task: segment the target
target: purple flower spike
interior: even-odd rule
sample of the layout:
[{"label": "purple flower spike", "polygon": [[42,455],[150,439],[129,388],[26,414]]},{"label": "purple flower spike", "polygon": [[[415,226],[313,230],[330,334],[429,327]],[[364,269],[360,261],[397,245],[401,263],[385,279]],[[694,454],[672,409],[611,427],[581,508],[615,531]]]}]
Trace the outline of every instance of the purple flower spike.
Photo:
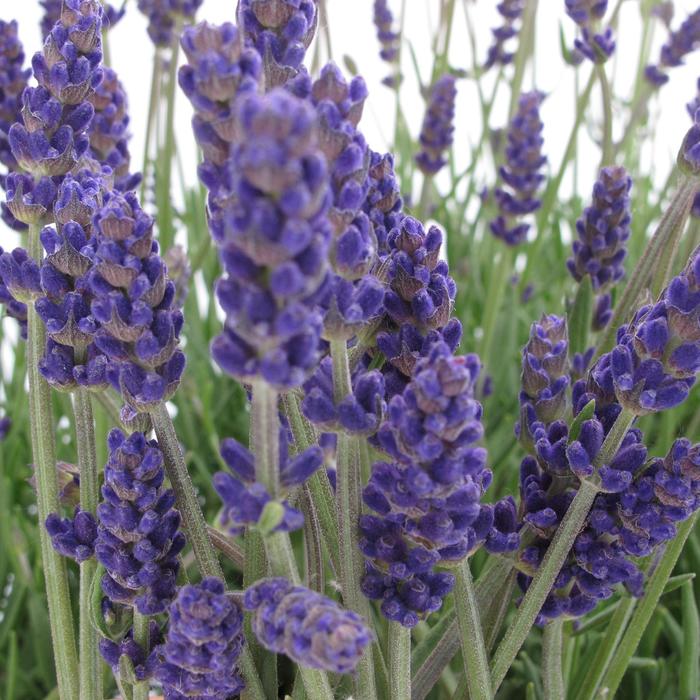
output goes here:
[{"label": "purple flower spike", "polygon": [[[15,171],[18,166],[15,158],[12,153],[7,136],[10,126],[21,119],[22,93],[31,75],[31,69],[24,69],[25,55],[18,34],[18,26],[16,21],[8,22],[0,20],[0,163],[10,172]],[[4,203],[1,204],[3,219],[12,228],[19,231],[24,230],[25,225],[13,216]],[[7,173],[0,175],[0,188],[6,189],[5,180]]]},{"label": "purple flower spike", "polygon": [[631,179],[622,166],[604,167],[594,186],[591,206],[586,209],[576,225],[578,239],[573,244],[573,256],[567,263],[570,273],[579,282],[589,274],[594,291],[598,294],[593,330],[600,330],[606,326],[612,315],[609,291],[624,275],[624,263],[630,231],[630,197]]},{"label": "purple flower spike", "polygon": [[591,372],[596,384],[608,391],[612,389],[621,405],[639,416],[671,408],[685,401],[700,369],[700,250],[696,250],[684,271],[671,281],[656,304],[641,308],[632,323],[618,330],[617,345],[612,352],[602,356]]},{"label": "purple flower spike", "polygon": [[339,673],[349,673],[354,671],[363,654],[373,640],[373,634],[363,619],[354,612],[344,609],[327,597],[300,586],[295,586],[282,577],[260,581],[247,589],[244,598],[244,608],[252,613],[252,627],[257,639],[266,649],[279,654],[284,654],[297,663],[307,667]]},{"label": "purple flower spike", "polygon": [[399,56],[401,39],[400,34],[393,29],[394,22],[394,18],[387,0],[375,0],[373,17],[377,35],[380,46],[380,55],[381,59],[392,66],[392,74],[383,79],[383,84],[393,88],[397,87],[401,78],[397,71],[397,64]]},{"label": "purple flower spike", "polygon": [[614,52],[615,46],[612,29],[608,27],[601,31],[601,23],[606,13],[608,4],[608,0],[565,0],[566,11],[569,16],[581,29],[581,36],[575,40],[575,50],[594,63],[603,63],[609,59]]},{"label": "purple flower spike", "polygon": [[371,223],[377,243],[377,249],[380,257],[385,257],[389,251],[389,236],[393,229],[399,226],[404,216],[402,212],[403,204],[394,167],[393,155],[389,154],[382,155],[370,150],[370,160],[368,174],[368,189],[363,208]]},{"label": "purple flower spike", "polygon": [[238,23],[245,35],[245,42],[256,49],[263,60],[266,86],[269,88],[282,85],[295,75],[302,65],[306,51],[314,36],[318,21],[318,8],[315,0],[239,0],[237,10]]},{"label": "purple flower spike", "polygon": [[[223,503],[222,525],[233,534],[241,534],[245,527],[257,524],[267,504],[272,500],[264,485],[255,481],[255,458],[249,451],[234,439],[230,438],[223,441],[221,447],[221,456],[234,474],[219,471],[213,478],[214,486]],[[291,489],[304,483],[323,465],[324,457],[320,447],[314,446],[291,458],[288,452],[288,438],[286,429],[280,429],[280,480],[284,497]],[[292,532],[302,527],[304,521],[301,512],[289,504],[287,500],[282,500],[279,522],[273,527],[274,531]]]},{"label": "purple flower spike", "polygon": [[493,43],[489,48],[484,67],[487,70],[496,65],[504,66],[510,64],[515,56],[514,52],[505,48],[508,41],[518,36],[520,28],[515,25],[521,17],[525,6],[524,0],[502,0],[496,7],[503,20],[503,24],[496,28],[492,29]]},{"label": "purple flower spike", "polygon": [[540,171],[548,160],[542,153],[543,140],[542,133],[544,126],[539,115],[539,108],[544,98],[543,93],[537,91],[524,94],[520,97],[518,110],[508,129],[508,141],[505,151],[506,164],[498,170],[504,185],[495,189],[495,197],[500,214],[490,225],[492,233],[510,246],[515,246],[524,242],[530,227],[529,223],[523,221],[522,217],[531,214],[540,208],[541,202],[537,195],[545,178]]},{"label": "purple flower spike", "polygon": [[10,252],[4,252],[0,247],[0,279],[4,287],[13,299],[24,304],[31,303],[42,295],[39,269],[36,263],[23,248],[17,248]]},{"label": "purple flower spike", "polygon": [[210,198],[210,229],[218,245],[227,276],[218,283],[218,298],[227,316],[224,334],[214,341],[211,353],[226,372],[245,380],[260,375],[269,383],[280,388],[289,388],[301,385],[315,364],[322,324],[316,297],[326,276],[331,232],[327,215],[331,197],[325,160],[318,148],[318,135],[314,109],[300,100],[280,90],[264,96],[250,95],[241,99],[238,111],[241,138],[227,166],[236,200],[235,206],[221,208]]},{"label": "purple flower spike", "polygon": [[97,523],[93,515],[76,507],[73,519],[61,518],[56,514],[49,515],[45,524],[55,550],[60,554],[75,560],[80,563],[92,557],[94,553],[97,536]]},{"label": "purple flower spike", "polygon": [[[492,531],[494,515],[492,507],[479,504],[491,481],[491,472],[485,467],[486,451],[476,446],[483,433],[480,405],[472,396],[480,365],[475,355],[456,357],[445,343],[437,342],[426,357],[416,364],[412,380],[401,394],[394,396],[389,405],[387,419],[378,434],[378,442],[393,461],[374,463],[369,483],[363,493],[365,503],[379,515],[360,518],[360,548],[371,562],[363,588],[370,597],[389,597],[398,605],[397,597],[403,606],[389,606],[384,614],[410,627],[423,615],[440,607],[441,597],[432,594],[430,606],[418,593],[427,586],[425,580],[414,581],[414,576],[427,574],[440,562],[450,564],[465,558],[483,543]],[[412,599],[417,606],[405,608]],[[441,582],[449,590],[449,580]]]},{"label": "purple flower spike", "polygon": [[683,65],[685,57],[700,47],[700,8],[690,13],[675,31],[670,32],[668,40],[662,47],[658,63],[647,66],[645,76],[648,82],[654,87],[658,88],[668,81],[667,69],[678,66]]},{"label": "purple flower spike", "polygon": [[436,175],[447,162],[445,155],[452,145],[454,132],[455,103],[457,92],[455,76],[447,74],[440,77],[431,88],[427,110],[424,119],[419,140],[421,145],[421,150],[416,157],[416,162],[420,170],[427,175]]},{"label": "purple flower spike", "polygon": [[164,611],[175,594],[179,561],[178,556],[185,544],[184,535],[179,531],[180,515],[173,507],[175,498],[173,492],[164,488],[163,456],[156,442],[147,440],[143,433],[134,433],[128,437],[115,428],[108,436],[110,456],[105,468],[105,482],[102,488],[103,500],[97,508],[98,530],[95,552],[98,560],[107,568],[102,581],[103,592],[114,602],[131,605],[144,615],[153,615]]},{"label": "purple flower spike", "polygon": [[245,685],[238,667],[238,660],[244,644],[242,613],[237,604],[226,595],[223,581],[214,577],[207,577],[200,584],[183,586],[169,608],[169,627],[164,644],[157,649],[162,661],[156,668],[155,675],[163,686],[167,700],[183,700],[191,697],[224,700],[237,695],[244,689]]},{"label": "purple flower spike", "polygon": [[159,47],[171,46],[176,39],[175,34],[178,22],[187,23],[192,21],[203,0],[138,0],[138,9],[148,18],[148,34],[154,44]]},{"label": "purple flower spike", "polygon": [[95,344],[109,359],[108,379],[113,386],[136,411],[145,412],[158,403],[170,399],[177,388],[185,363],[183,354],[178,346],[184,316],[175,305],[175,285],[167,278],[167,269],[153,238],[153,220],[141,208],[135,195],[114,190],[105,196],[103,204],[94,217],[93,265],[88,280],[92,295],[91,318],[99,327],[95,332]]},{"label": "purple flower spike", "polygon": [[[55,25],[60,19],[63,0],[40,0],[40,3],[44,10],[44,14],[41,20],[41,28],[42,36],[45,40],[51,32]],[[121,8],[117,9],[109,3],[105,3],[103,11],[103,26],[108,29],[114,27],[121,19],[124,15],[126,10],[126,4],[122,3]]]},{"label": "purple flower spike", "polygon": [[158,653],[162,639],[162,633],[156,621],[151,619],[149,626],[149,643],[153,650],[149,655],[133,638],[133,628],[128,631],[121,640],[117,642],[101,636],[99,643],[99,650],[102,657],[112,670],[115,678],[120,679],[120,660],[122,656],[128,657],[134,669],[135,678],[139,681],[151,679],[158,664]]}]

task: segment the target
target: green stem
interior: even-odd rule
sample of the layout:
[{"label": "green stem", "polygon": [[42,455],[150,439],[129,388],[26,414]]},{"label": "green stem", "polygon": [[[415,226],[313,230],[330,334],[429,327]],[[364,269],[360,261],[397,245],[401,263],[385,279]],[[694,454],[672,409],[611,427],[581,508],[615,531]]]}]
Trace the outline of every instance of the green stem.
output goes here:
[{"label": "green stem", "polygon": [[[597,485],[588,480],[583,480],[575,497],[571,503],[548,548],[543,560],[532,581],[514,619],[494,656],[491,668],[492,680],[494,691],[498,689],[534,623],[587,517],[598,491]],[[623,409],[607,436],[593,465],[597,468],[608,463],[615,456],[624,437],[635,419],[633,414]]]},{"label": "green stem", "polygon": [[590,664],[587,672],[575,695],[576,700],[591,700],[595,698],[602,679],[612,660],[636,605],[636,599],[629,596],[620,601],[612,617],[607,624],[607,631],[603,639],[598,645],[597,651]]},{"label": "green stem", "polygon": [[561,618],[547,623],[544,628],[542,644],[542,670],[544,693],[545,700],[565,700],[565,694],[564,681],[562,673],[563,622]]},{"label": "green stem", "polygon": [[[343,599],[347,607],[359,614],[367,621],[371,621],[371,612],[367,598],[361,593],[361,581],[364,574],[364,559],[358,544],[358,524],[362,506],[362,486],[360,437],[341,433],[338,435],[337,456],[337,475],[336,494],[340,555],[340,574]],[[333,380],[334,400],[338,403],[352,392],[347,346],[345,340],[332,340],[331,345],[331,354],[333,365]],[[371,653],[366,653],[361,660],[355,680],[357,697],[372,697],[376,696],[374,665]]]},{"label": "green stem", "polygon": [[409,700],[411,696],[411,633],[410,628],[406,628],[396,622],[390,622],[388,633],[388,649],[390,692],[391,700]]},{"label": "green stem", "polygon": [[534,36],[534,27],[538,0],[527,0],[522,17],[522,23],[519,37],[518,48],[514,61],[514,69],[513,78],[511,84],[511,97],[508,115],[508,120],[511,121],[515,115],[517,111],[519,99],[521,94],[527,60],[531,54],[534,44],[532,40]]},{"label": "green stem", "polygon": [[265,380],[257,379],[252,382],[251,421],[251,441],[255,458],[255,465],[256,481],[264,485],[272,499],[278,498],[280,491],[279,460],[279,420],[278,393]]},{"label": "green stem", "polygon": [[471,700],[490,700],[492,696],[488,656],[485,646],[478,606],[468,559],[465,559],[459,566],[456,572],[455,603],[460,633],[460,641],[464,666],[464,670],[467,680]]},{"label": "green stem", "polygon": [[[149,620],[148,616],[143,615],[134,608],[133,619],[133,630],[134,640],[144,651],[147,656],[150,650],[149,629]],[[133,700],[148,700],[149,694],[149,685],[148,681],[136,683],[133,688]]]},{"label": "green stem", "polygon": [[601,88],[603,109],[603,129],[601,169],[606,166],[612,165],[614,160],[613,149],[613,122],[612,97],[610,85],[603,64],[595,64],[595,71]]},{"label": "green stem", "polygon": [[[80,564],[80,606],[79,629],[79,651],[80,665],[79,670],[80,694],[81,700],[90,700],[102,696],[97,630],[93,626],[90,617],[92,582],[96,567],[96,561],[92,558]],[[99,475],[96,452],[95,431],[90,392],[84,388],[78,388],[74,395],[74,409],[76,439],[80,477],[80,508],[95,516],[99,495]],[[75,358],[81,361],[85,358]]]},{"label": "green stem", "polygon": [[[38,364],[45,348],[45,329],[32,303],[28,305],[27,363],[33,460],[35,465],[38,515],[38,525],[53,647],[59,693],[61,700],[76,700],[79,696],[79,669],[65,559],[54,550],[44,524],[49,514],[59,512],[58,488],[56,474],[55,431],[49,386],[40,374]],[[43,254],[39,237],[40,226],[31,226],[29,230],[29,254],[40,264]]]},{"label": "green stem", "polygon": [[157,108],[159,100],[159,90],[161,79],[161,74],[162,60],[160,51],[157,47],[154,54],[149,103],[145,137],[142,172],[142,178],[140,193],[140,200],[145,202],[145,193],[149,171],[151,140],[155,127],[155,120]]},{"label": "green stem", "polygon": [[158,406],[150,411],[151,420],[164,456],[166,473],[175,494],[177,507],[182,517],[182,523],[202,576],[214,576],[223,579],[223,573],[216,552],[209,539],[206,522],[198,501],[171,418],[165,405],[162,401]]},{"label": "green stem", "polygon": [[491,368],[491,350],[497,321],[508,281],[513,271],[514,251],[511,246],[503,245],[501,251],[500,259],[492,273],[489,283],[488,290],[485,301],[485,306],[482,324],[483,333],[479,348],[479,355],[486,368]]},{"label": "green stem", "polygon": [[676,537],[668,544],[659,563],[651,577],[646,584],[644,596],[638,604],[634,614],[601,684],[601,692],[605,693],[605,697],[614,698],[627,668],[637,648],[643,634],[655,610],[662,593],[689,536],[698,520],[697,512],[679,526]]},{"label": "green stem", "polygon": [[647,245],[620,297],[615,306],[613,316],[599,342],[596,353],[596,357],[610,350],[614,343],[618,327],[632,315],[641,298],[643,290],[652,282],[652,278],[660,274],[658,270],[664,268],[665,251],[674,249],[685,227],[697,188],[698,182],[682,174],[680,181],[672,201],[663,216],[652,238]]}]

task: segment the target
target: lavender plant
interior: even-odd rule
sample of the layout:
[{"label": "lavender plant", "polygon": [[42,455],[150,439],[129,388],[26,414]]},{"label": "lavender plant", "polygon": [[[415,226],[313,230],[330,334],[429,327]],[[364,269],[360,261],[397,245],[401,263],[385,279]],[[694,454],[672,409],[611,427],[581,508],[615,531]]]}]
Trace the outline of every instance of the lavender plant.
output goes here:
[{"label": "lavender plant", "polygon": [[[644,1],[634,80],[605,70],[618,35],[627,42],[619,4],[566,0],[557,9],[530,1],[500,2],[501,26],[489,32],[479,9],[465,6],[466,28],[461,26],[458,2],[428,7],[434,30],[432,66],[420,65],[407,20],[417,10],[380,1],[366,5],[366,31],[378,35],[378,76],[337,59],[335,4],[315,0],[240,0],[220,26],[194,20],[200,1],[139,2],[155,50],[143,173],[138,173],[130,152],[134,85],[106,58],[105,30],[144,18],[95,0],[43,1],[43,46],[26,69],[18,22],[0,20],[0,185],[5,193],[0,248],[0,695],[8,698],[59,697],[62,700],[171,698],[693,698],[700,692],[700,616],[695,575],[700,511],[700,113],[696,98],[686,106],[692,122],[673,164],[655,153],[652,167],[641,137],[654,129],[653,95],[697,48],[697,12],[688,14],[655,55],[652,28],[661,18],[671,27],[672,6]],[[538,35],[538,14],[558,11],[561,19],[563,63],[581,65],[563,72],[577,93],[570,135],[561,154],[554,132],[573,116],[558,109],[557,87],[546,99],[539,55],[553,62],[557,38]],[[391,86],[393,139],[380,145],[372,121],[374,81]],[[409,112],[410,54],[428,105],[422,123]],[[177,130],[178,87],[192,108],[191,133]],[[196,145],[199,183],[193,183],[186,154]],[[461,124],[458,102],[478,97]],[[597,81],[603,107],[589,99]],[[574,57],[565,36],[576,29]]]}]

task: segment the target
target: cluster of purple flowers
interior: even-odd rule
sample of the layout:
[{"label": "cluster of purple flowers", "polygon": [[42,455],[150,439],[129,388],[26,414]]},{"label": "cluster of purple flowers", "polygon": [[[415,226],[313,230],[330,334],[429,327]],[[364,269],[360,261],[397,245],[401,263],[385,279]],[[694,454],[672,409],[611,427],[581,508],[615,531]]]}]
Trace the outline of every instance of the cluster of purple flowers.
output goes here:
[{"label": "cluster of purple flowers", "polygon": [[245,36],[246,44],[255,48],[263,60],[266,88],[283,85],[301,68],[306,51],[314,36],[318,22],[318,10],[316,0],[268,0],[261,2],[254,0],[239,0],[237,12],[238,24]]},{"label": "cluster of purple flowers", "polygon": [[436,175],[447,162],[445,155],[453,143],[455,107],[455,101],[457,93],[456,80],[453,75],[447,74],[440,77],[431,88],[428,103],[428,107],[423,122],[419,140],[422,149],[416,156],[416,162],[420,170],[427,175]]},{"label": "cluster of purple flowers", "polygon": [[[391,462],[378,462],[373,465],[371,478],[364,492],[364,501],[377,515],[363,515],[360,520],[360,546],[368,561],[362,590],[370,599],[382,600],[381,609],[386,618],[411,628],[425,615],[440,608],[444,597],[453,589],[454,575],[434,569],[439,566],[452,566],[470,554],[490,536],[494,521],[493,507],[481,505],[480,500],[491,481],[491,472],[485,467],[486,451],[475,445],[482,436],[481,406],[472,396],[480,365],[477,356],[455,356],[446,344],[439,342],[416,364],[412,380],[401,394],[394,396],[389,405],[387,419],[378,434],[378,442],[391,458]],[[517,534],[504,549],[518,548]]]},{"label": "cluster of purple flowers", "polygon": [[382,80],[383,84],[393,88],[397,87],[400,81],[400,75],[396,73],[397,67],[396,65],[398,60],[400,52],[400,34],[393,29],[394,18],[387,0],[375,0],[374,5],[374,13],[373,17],[379,43],[380,43],[380,56],[383,61],[393,66],[394,72]]},{"label": "cluster of purple flowers", "polygon": [[[44,10],[40,25],[43,39],[46,39],[60,18],[63,0],[40,0],[40,3]],[[124,15],[126,10],[126,3],[122,2],[122,6],[118,9],[110,3],[105,3],[103,7],[103,24],[105,28],[112,28],[119,22]]]},{"label": "cluster of purple flowers", "polygon": [[566,11],[568,15],[578,26],[581,30],[581,36],[574,41],[575,48],[579,53],[595,63],[604,63],[612,56],[616,45],[610,25],[600,32],[600,24],[606,13],[608,5],[608,0],[565,0]]},{"label": "cluster of purple flowers", "polygon": [[[230,438],[223,441],[221,448],[221,456],[233,473],[219,472],[213,478],[214,487],[224,503],[221,522],[232,534],[241,534],[245,527],[257,524],[265,508],[271,497],[264,485],[255,481],[255,458],[252,453],[234,439]],[[280,484],[285,494],[295,487],[304,484],[323,464],[323,453],[320,447],[314,445],[293,457],[289,455],[289,439],[286,428],[280,428],[280,451],[279,456]],[[281,516],[273,530],[290,532],[302,528],[304,520],[302,513],[285,501],[281,502]]]},{"label": "cluster of purple flowers", "polygon": [[573,244],[573,256],[567,263],[570,272],[579,283],[587,274],[590,278],[593,289],[597,296],[593,325],[594,330],[600,330],[606,326],[612,316],[610,290],[624,275],[624,263],[631,222],[629,194],[632,182],[623,166],[610,166],[602,169],[594,186],[591,206],[587,207],[575,226],[579,238]]},{"label": "cluster of purple flowers", "polygon": [[203,0],[138,0],[138,9],[148,18],[148,34],[155,46],[160,47],[172,46],[174,41],[178,39],[179,31],[179,25],[184,22],[193,19]]},{"label": "cluster of purple flowers", "polygon": [[518,35],[519,30],[515,25],[521,17],[525,6],[524,0],[502,0],[496,7],[503,20],[502,25],[492,29],[493,42],[489,49],[483,68],[487,70],[496,65],[504,66],[511,63],[514,57],[514,53],[506,48],[508,41]]},{"label": "cluster of purple flowers", "polygon": [[247,589],[244,598],[244,608],[252,613],[252,628],[259,642],[267,649],[275,653],[284,654],[294,661],[307,667],[339,673],[348,673],[354,671],[365,649],[373,640],[373,635],[360,616],[353,612],[342,608],[336,603],[322,595],[301,586],[295,586],[282,577],[260,581]]},{"label": "cluster of purple flowers", "polygon": [[685,57],[700,47],[700,9],[696,9],[688,16],[676,30],[671,32],[667,41],[662,47],[658,63],[647,65],[645,72],[645,77],[652,86],[658,88],[667,82],[669,77],[666,71],[670,68],[683,65]]},{"label": "cluster of purple flowers", "polygon": [[529,223],[522,221],[522,217],[534,212],[542,206],[537,194],[545,178],[540,171],[548,159],[542,153],[543,140],[542,133],[544,126],[540,118],[539,109],[544,97],[543,93],[535,91],[523,94],[520,98],[518,109],[508,129],[505,153],[505,163],[498,171],[503,184],[494,191],[500,215],[490,223],[491,232],[510,246],[516,246],[525,241],[530,227]]},{"label": "cluster of purple flowers", "polygon": [[164,643],[153,652],[160,659],[155,668],[155,676],[162,685],[167,700],[183,700],[194,697],[215,700],[225,700],[238,694],[246,687],[237,666],[244,643],[242,613],[237,603],[226,595],[223,581],[214,577],[207,577],[200,584],[183,586],[169,608],[169,628]]},{"label": "cluster of purple flowers", "polygon": [[[8,133],[12,124],[20,119],[20,115],[22,104],[22,95],[31,74],[31,68],[24,69],[25,55],[18,34],[18,26],[16,21],[8,22],[0,20],[0,163],[10,172],[15,171],[18,166],[9,144]],[[3,202],[0,206],[3,221],[12,228],[16,230],[23,230],[25,225],[14,218]],[[5,189],[5,180],[7,173],[0,174],[0,189]]]}]

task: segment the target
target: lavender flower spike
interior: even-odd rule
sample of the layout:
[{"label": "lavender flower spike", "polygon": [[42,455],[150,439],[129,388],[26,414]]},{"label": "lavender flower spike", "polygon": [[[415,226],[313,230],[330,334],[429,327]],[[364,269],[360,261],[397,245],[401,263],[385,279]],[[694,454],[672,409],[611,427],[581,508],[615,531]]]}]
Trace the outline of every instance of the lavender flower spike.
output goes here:
[{"label": "lavender flower spike", "polygon": [[495,65],[505,66],[511,63],[514,57],[514,52],[507,50],[505,45],[511,39],[515,38],[520,31],[515,25],[522,15],[525,4],[524,0],[502,0],[496,7],[503,20],[501,27],[492,29],[493,43],[489,48],[484,67],[487,70]]},{"label": "lavender flower spike", "polygon": [[[46,39],[60,18],[62,4],[64,0],[40,0],[40,3],[44,10],[40,25],[43,39]],[[126,10],[126,3],[122,0],[121,8],[117,9],[111,4],[105,2],[103,10],[104,12],[103,23],[104,27],[108,29],[114,27],[121,19],[124,15]]]},{"label": "lavender flower spike", "polygon": [[594,318],[594,330],[600,330],[606,326],[612,315],[609,289],[624,277],[624,264],[627,242],[630,235],[630,197],[631,179],[622,165],[602,169],[593,189],[592,204],[586,209],[576,225],[578,240],[573,242],[573,256],[567,263],[570,272],[579,283],[588,274],[594,290],[598,296],[596,307],[598,311]]},{"label": "lavender flower spike", "polygon": [[[6,22],[0,20],[0,163],[10,172],[15,171],[18,166],[17,162],[11,151],[8,139],[8,133],[12,124],[21,119],[22,93],[26,86],[32,70],[23,68],[25,56],[18,34],[18,26],[16,21]],[[0,205],[2,219],[12,228],[19,231],[23,230],[26,226],[12,215],[3,201]],[[0,189],[5,190],[5,180],[7,173],[0,173]]]},{"label": "lavender flower spike", "polygon": [[297,663],[312,668],[339,673],[349,673],[354,670],[366,649],[373,639],[373,634],[361,617],[322,595],[300,586],[295,586],[282,577],[257,582],[246,591],[244,599],[244,608],[252,613],[252,628],[259,642],[266,648],[276,653],[283,653]]},{"label": "lavender flower spike", "polygon": [[244,643],[242,613],[237,604],[226,595],[223,581],[214,577],[207,577],[200,584],[183,586],[169,608],[169,627],[165,642],[156,651],[163,659],[156,667],[155,676],[162,683],[166,700],[185,700],[189,698],[199,698],[213,700],[224,700],[237,695],[244,689],[245,685],[237,665]]},{"label": "lavender flower spike", "polygon": [[540,171],[548,159],[542,153],[543,140],[542,133],[544,126],[539,115],[539,108],[544,97],[543,93],[535,91],[523,94],[520,98],[518,110],[508,129],[508,141],[505,151],[506,163],[500,168],[499,173],[504,184],[495,190],[495,196],[500,215],[490,225],[492,233],[510,246],[516,246],[525,241],[530,227],[529,223],[521,221],[523,216],[533,213],[542,206],[537,194],[545,178]]},{"label": "lavender flower spike", "polygon": [[191,22],[200,6],[204,0],[138,0],[138,8],[148,19],[148,34],[154,44],[159,47],[171,46],[176,38],[176,30],[179,22]]},{"label": "lavender flower spike", "polygon": [[607,27],[604,31],[600,31],[600,25],[607,10],[608,0],[565,0],[566,11],[569,16],[581,29],[581,37],[575,40],[575,48],[584,56],[595,63],[603,63],[609,59],[614,52],[615,44],[611,27]]},{"label": "lavender flower spike", "polygon": [[394,18],[387,0],[375,0],[374,5],[374,14],[373,16],[379,42],[381,47],[380,52],[381,59],[393,67],[393,74],[388,76],[381,81],[389,87],[396,88],[400,80],[400,76],[396,73],[399,54],[401,37],[393,28]]},{"label": "lavender flower spike", "polygon": [[153,615],[164,611],[175,594],[179,561],[178,556],[186,542],[180,530],[180,514],[174,507],[174,493],[163,486],[164,478],[163,456],[156,442],[147,440],[143,433],[134,433],[128,437],[116,429],[109,434],[108,441],[110,456],[105,469],[105,480],[102,490],[103,500],[97,508],[98,531],[95,549],[97,559],[107,568],[102,580],[102,590],[114,602],[133,605],[143,615]]},{"label": "lavender flower spike", "polygon": [[419,140],[422,150],[416,155],[416,162],[421,171],[427,175],[436,175],[447,162],[445,155],[453,143],[455,107],[455,101],[457,93],[455,76],[447,74],[440,77],[431,88],[427,110],[423,123]]},{"label": "lavender flower spike", "polygon": [[638,416],[672,408],[685,400],[700,371],[700,249],[696,249],[684,271],[672,280],[655,304],[641,308],[632,322],[618,329],[617,345],[611,352],[602,356],[591,372],[593,381],[604,393],[614,394],[621,405]]},{"label": "lavender flower spike", "polygon": [[268,88],[282,85],[295,75],[302,65],[306,51],[314,36],[318,21],[318,10],[316,0],[238,0],[237,15],[238,24],[246,36],[246,44],[255,48],[263,59],[266,84]]},{"label": "lavender flower spike", "polygon": [[654,87],[660,87],[668,81],[667,69],[683,65],[685,57],[700,47],[700,9],[696,9],[685,19],[679,28],[670,33],[668,40],[662,47],[658,63],[647,66],[645,73],[646,80]]}]

